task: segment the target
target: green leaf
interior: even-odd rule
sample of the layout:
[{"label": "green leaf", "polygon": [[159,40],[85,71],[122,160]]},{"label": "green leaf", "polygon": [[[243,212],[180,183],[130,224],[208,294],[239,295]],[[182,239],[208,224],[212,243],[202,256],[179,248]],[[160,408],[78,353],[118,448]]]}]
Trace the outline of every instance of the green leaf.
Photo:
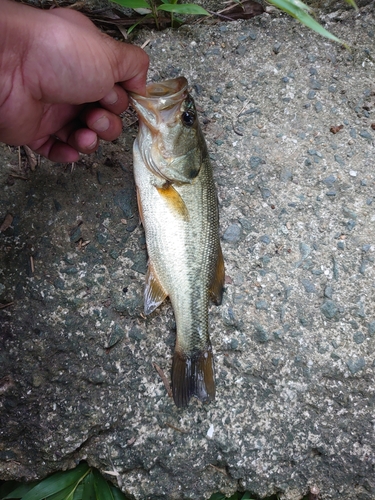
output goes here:
[{"label": "green leaf", "polygon": [[147,18],[153,17],[153,15],[151,14],[147,14],[141,19],[137,22],[128,28],[127,33],[130,34],[136,27],[137,26],[142,23],[143,20]]},{"label": "green leaf", "polygon": [[[10,483],[14,483],[15,488],[14,486],[8,493],[4,491],[4,495],[3,497],[3,492],[1,490],[1,497],[0,495],[1,500],[9,499],[14,498],[21,498],[33,488],[34,488],[37,483],[35,482],[23,484],[12,482]],[[8,483],[5,483],[3,486],[5,487]]]},{"label": "green leaf", "polygon": [[48,497],[48,500],[63,500],[69,497],[76,487],[76,483],[74,483]]},{"label": "green leaf", "polygon": [[250,493],[251,492],[245,492],[241,499],[242,500],[255,500],[250,497],[252,497]]},{"label": "green leaf", "polygon": [[275,6],[292,16],[299,20],[303,24],[309,28],[315,31],[319,34],[323,36],[341,44],[345,43],[339,39],[324,28],[307,13],[309,7],[299,0],[269,0],[270,3]]},{"label": "green leaf", "polygon": [[96,495],[94,485],[94,478],[92,470],[85,478],[82,485],[83,485],[83,489],[82,498],[85,500],[96,500]]},{"label": "green leaf", "polygon": [[133,9],[142,8],[150,9],[150,5],[144,0],[111,0],[114,2],[119,4],[124,7]]},{"label": "green leaf", "polygon": [[206,15],[210,15],[207,11],[200,6],[195,4],[163,4],[158,7],[157,10],[159,10],[181,14]]},{"label": "green leaf", "polygon": [[82,463],[72,470],[56,473],[41,481],[24,496],[23,495],[22,500],[42,500],[53,495],[82,480],[89,470],[89,466],[85,463]]},{"label": "green leaf", "polygon": [[[120,489],[116,487],[112,484],[109,484],[114,500],[126,500],[126,498],[124,494]],[[85,498],[84,500],[86,500]]]},{"label": "green leaf", "polygon": [[93,469],[92,474],[93,472],[94,480],[94,487],[96,494],[96,499],[99,500],[114,500],[114,498],[111,490],[108,483],[107,482],[99,472],[95,469]]},{"label": "green leaf", "polygon": [[[78,484],[78,485],[74,491],[73,500],[82,500],[83,496],[84,486],[84,484],[83,484],[87,476],[85,476],[84,480]],[[50,500],[50,499],[51,498],[47,499]]]},{"label": "green leaf", "polygon": [[218,493],[214,493],[210,498],[209,500],[226,500],[226,496],[219,492]]}]

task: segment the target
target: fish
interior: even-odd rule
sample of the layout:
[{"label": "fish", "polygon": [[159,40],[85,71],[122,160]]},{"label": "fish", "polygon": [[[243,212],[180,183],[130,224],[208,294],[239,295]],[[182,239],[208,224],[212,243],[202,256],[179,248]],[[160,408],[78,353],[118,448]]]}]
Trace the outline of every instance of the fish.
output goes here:
[{"label": "fish", "polygon": [[207,146],[200,126],[194,101],[188,90],[188,80],[182,77],[146,85],[146,95],[129,93],[130,101],[139,118],[139,130],[133,146],[133,165],[140,218],[145,231],[148,261],[144,294],[144,314],[149,315],[169,297],[174,313],[177,333],[171,373],[173,399],[177,407],[186,407],[193,396],[205,403],[215,400],[214,362],[209,333],[208,309],[210,301],[219,306],[222,301],[224,282],[224,263],[219,234],[219,216],[217,195]]}]

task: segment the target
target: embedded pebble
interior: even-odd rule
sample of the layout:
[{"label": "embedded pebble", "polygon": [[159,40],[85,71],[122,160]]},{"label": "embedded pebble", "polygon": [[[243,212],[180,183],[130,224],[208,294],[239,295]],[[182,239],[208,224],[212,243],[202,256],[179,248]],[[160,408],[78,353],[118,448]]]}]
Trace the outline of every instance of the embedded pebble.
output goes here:
[{"label": "embedded pebble", "polygon": [[328,319],[333,319],[337,317],[339,311],[337,305],[331,300],[327,299],[323,304],[321,307],[321,311],[324,316]]},{"label": "embedded pebble", "polygon": [[347,361],[347,365],[349,370],[353,375],[364,369],[366,364],[365,361],[366,360],[362,357],[358,358],[354,358],[350,359]]},{"label": "embedded pebble", "polygon": [[226,230],[223,235],[223,240],[228,242],[235,243],[239,241],[241,237],[242,232],[241,230],[241,226],[237,224],[231,224]]},{"label": "embedded pebble", "polygon": [[315,286],[310,280],[306,279],[302,279],[301,282],[304,288],[307,293],[316,293],[316,289]]}]

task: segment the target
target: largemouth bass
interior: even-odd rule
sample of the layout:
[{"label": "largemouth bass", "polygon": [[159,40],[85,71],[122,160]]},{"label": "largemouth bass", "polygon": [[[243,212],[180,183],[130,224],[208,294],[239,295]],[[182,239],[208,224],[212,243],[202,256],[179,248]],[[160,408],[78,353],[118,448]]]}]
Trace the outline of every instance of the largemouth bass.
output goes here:
[{"label": "largemouth bass", "polygon": [[194,395],[205,403],[215,398],[215,388],[213,359],[208,327],[208,310],[210,298],[217,305],[221,304],[224,279],[224,264],[219,238],[219,222],[217,198],[207,147],[199,125],[194,102],[187,89],[188,83],[184,76],[175,79],[147,85],[146,96],[130,94],[130,100],[139,117],[139,132],[134,144],[134,170],[139,210],[146,237],[146,242],[149,258],[144,295],[144,310],[146,315],[150,314],[169,296],[174,311],[177,329],[177,335],[172,367],[172,387],[174,402],[179,407],[185,407]]}]

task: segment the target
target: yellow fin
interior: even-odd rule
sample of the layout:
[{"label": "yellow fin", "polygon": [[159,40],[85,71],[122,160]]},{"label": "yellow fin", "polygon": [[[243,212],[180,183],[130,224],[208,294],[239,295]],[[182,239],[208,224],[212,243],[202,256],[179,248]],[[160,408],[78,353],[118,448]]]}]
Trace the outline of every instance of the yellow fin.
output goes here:
[{"label": "yellow fin", "polygon": [[146,284],[144,292],[144,312],[146,316],[151,313],[164,301],[168,294],[166,293],[156,276],[151,263],[149,261],[146,277]]},{"label": "yellow fin", "polygon": [[172,368],[172,389],[174,401],[177,407],[186,407],[191,397],[195,396],[205,403],[215,399],[215,387],[213,361],[212,350],[211,345],[208,345],[206,350],[195,353],[190,356],[186,356],[177,351],[174,354]]},{"label": "yellow fin", "polygon": [[210,286],[210,294],[211,298],[215,305],[220,305],[222,301],[223,291],[225,277],[225,273],[224,260],[220,244],[219,242],[219,246],[215,272],[212,278]]},{"label": "yellow fin", "polygon": [[174,214],[186,221],[190,220],[189,219],[189,214],[185,203],[180,195],[176,189],[170,184],[166,183],[163,187],[156,187],[157,190],[162,197],[167,203],[169,208],[173,211]]}]

